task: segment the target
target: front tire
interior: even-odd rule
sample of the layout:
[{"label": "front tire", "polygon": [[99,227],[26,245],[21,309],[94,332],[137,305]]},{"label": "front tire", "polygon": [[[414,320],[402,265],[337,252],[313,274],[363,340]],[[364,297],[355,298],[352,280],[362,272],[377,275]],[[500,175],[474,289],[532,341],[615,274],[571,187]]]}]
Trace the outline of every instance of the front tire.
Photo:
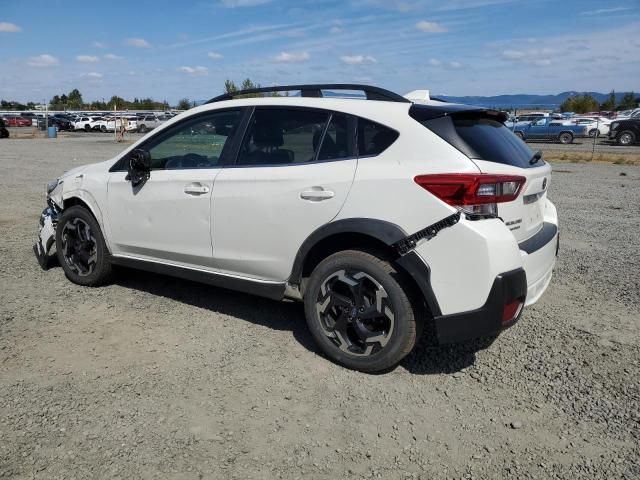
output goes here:
[{"label": "front tire", "polygon": [[97,221],[88,210],[80,206],[73,206],[63,211],[60,217],[56,230],[56,248],[59,262],[63,269],[67,278],[72,282],[84,286],[98,286],[106,283],[112,278],[112,268],[106,244]]},{"label": "front tire", "polygon": [[138,132],[141,133],[146,133],[148,130],[145,124],[138,126]]},{"label": "front tire", "polygon": [[524,136],[523,132],[519,131],[516,131],[515,134],[517,137],[524,141]]},{"label": "front tire", "polygon": [[635,136],[633,132],[629,131],[624,131],[617,135],[616,139],[618,144],[624,146],[628,146],[634,143],[635,141]]},{"label": "front tire", "polygon": [[559,135],[559,142],[562,144],[569,144],[573,142],[573,137],[572,133],[564,132]]},{"label": "front tire", "polygon": [[588,134],[590,138],[598,137],[600,133],[598,129],[591,129],[588,133]]},{"label": "front tire", "polygon": [[402,287],[400,276],[390,263],[366,252],[351,250],[336,253],[326,258],[312,271],[304,296],[305,313],[308,326],[319,347],[330,359],[348,368],[368,372],[383,371],[395,366],[414,348],[417,339],[414,311],[406,291]]}]

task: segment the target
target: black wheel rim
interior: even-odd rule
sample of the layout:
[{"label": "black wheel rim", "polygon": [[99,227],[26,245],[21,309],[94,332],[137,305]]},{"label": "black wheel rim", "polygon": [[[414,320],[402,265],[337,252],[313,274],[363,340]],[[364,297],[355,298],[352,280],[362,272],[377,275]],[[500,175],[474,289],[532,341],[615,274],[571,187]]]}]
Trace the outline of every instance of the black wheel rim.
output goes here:
[{"label": "black wheel rim", "polygon": [[80,276],[86,276],[91,274],[95,270],[97,259],[97,243],[90,227],[85,221],[79,218],[73,218],[64,224],[61,234],[61,249],[65,263],[71,271]]},{"label": "black wheel rim", "polygon": [[341,350],[354,356],[367,356],[375,354],[385,347],[393,334],[395,322],[395,315],[387,293],[381,284],[365,272],[354,270],[340,270],[324,278],[316,302],[316,308],[320,323],[325,335]]}]

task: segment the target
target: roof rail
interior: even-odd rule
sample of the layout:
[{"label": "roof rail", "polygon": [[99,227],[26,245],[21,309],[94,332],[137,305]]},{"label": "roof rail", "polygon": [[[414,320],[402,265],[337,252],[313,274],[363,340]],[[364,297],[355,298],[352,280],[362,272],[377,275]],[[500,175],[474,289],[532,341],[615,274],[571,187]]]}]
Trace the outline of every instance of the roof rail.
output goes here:
[{"label": "roof rail", "polygon": [[263,93],[271,93],[285,91],[294,91],[299,90],[302,97],[323,97],[322,90],[354,90],[363,91],[367,100],[374,100],[396,102],[411,103],[411,101],[391,91],[377,87],[359,84],[307,84],[303,85],[291,85],[264,87],[241,90],[231,93],[226,93],[218,96],[206,102],[206,104],[232,99],[237,96],[250,94]]}]

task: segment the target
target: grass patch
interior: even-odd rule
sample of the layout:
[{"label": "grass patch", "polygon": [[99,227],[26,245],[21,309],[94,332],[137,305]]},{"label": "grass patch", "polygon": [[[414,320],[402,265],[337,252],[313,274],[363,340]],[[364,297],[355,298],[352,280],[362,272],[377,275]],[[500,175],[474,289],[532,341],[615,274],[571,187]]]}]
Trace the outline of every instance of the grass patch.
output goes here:
[{"label": "grass patch", "polygon": [[591,152],[573,152],[546,150],[543,157],[545,161],[556,162],[579,163],[593,162],[596,163],[609,163],[619,165],[631,165],[640,166],[640,154],[634,153],[627,154],[613,153],[597,153],[592,157]]}]

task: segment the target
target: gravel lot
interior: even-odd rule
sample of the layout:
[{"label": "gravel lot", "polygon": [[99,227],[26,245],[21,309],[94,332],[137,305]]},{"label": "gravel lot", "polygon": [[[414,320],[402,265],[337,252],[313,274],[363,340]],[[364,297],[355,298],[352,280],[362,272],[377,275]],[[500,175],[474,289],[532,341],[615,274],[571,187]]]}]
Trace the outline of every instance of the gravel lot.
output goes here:
[{"label": "gravel lot", "polygon": [[60,268],[41,272],[31,251],[37,220],[44,203],[44,183],[73,166],[108,158],[124,148],[105,136],[81,136],[52,140],[0,140],[0,367],[0,478],[238,478],[418,478],[429,479],[452,478],[640,478],[640,274],[640,167],[599,164],[558,164],[550,187],[561,218],[561,253],[552,284],[541,302],[526,310],[520,322],[491,345],[471,344],[449,348],[421,345],[399,368],[383,375],[367,375],[339,368],[319,355],[307,333],[300,304],[275,302],[156,275],[123,271],[115,284],[98,289],[82,288],[67,282]]}]

